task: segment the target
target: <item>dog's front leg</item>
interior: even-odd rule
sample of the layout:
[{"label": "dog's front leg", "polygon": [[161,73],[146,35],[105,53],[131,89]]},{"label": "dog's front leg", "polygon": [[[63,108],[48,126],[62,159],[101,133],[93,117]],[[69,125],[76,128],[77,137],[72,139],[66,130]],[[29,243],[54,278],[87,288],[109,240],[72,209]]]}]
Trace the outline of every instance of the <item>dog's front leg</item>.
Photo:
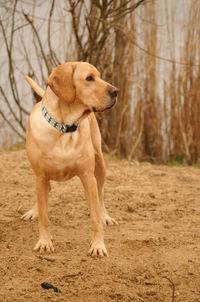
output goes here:
[{"label": "dog's front leg", "polygon": [[102,257],[104,256],[108,256],[108,254],[104,243],[102,222],[100,213],[98,196],[97,189],[97,185],[95,176],[92,174],[87,174],[89,173],[85,174],[80,177],[84,187],[86,198],[87,199],[93,225],[92,226],[93,233],[90,250],[89,249],[89,254],[92,256],[98,256],[98,255]]},{"label": "dog's front leg", "polygon": [[37,199],[38,207],[39,227],[39,240],[34,249],[41,252],[45,252],[45,251],[49,252],[49,253],[54,251],[53,245],[51,239],[49,230],[48,211],[48,195],[50,188],[50,184],[48,179],[42,176],[36,176],[36,187]]}]

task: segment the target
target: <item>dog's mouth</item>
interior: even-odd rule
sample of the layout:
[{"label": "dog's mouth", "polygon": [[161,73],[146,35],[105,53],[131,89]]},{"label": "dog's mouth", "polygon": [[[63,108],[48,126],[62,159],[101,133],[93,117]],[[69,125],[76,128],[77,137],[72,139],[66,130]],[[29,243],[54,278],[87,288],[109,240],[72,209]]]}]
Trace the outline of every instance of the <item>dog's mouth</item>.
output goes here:
[{"label": "dog's mouth", "polygon": [[90,109],[86,109],[83,114],[83,115],[87,115],[91,113],[91,110]]},{"label": "dog's mouth", "polygon": [[115,99],[112,104],[105,108],[101,109],[95,108],[97,107],[92,107],[93,112],[103,112],[112,108],[115,104],[116,103],[116,99]]}]

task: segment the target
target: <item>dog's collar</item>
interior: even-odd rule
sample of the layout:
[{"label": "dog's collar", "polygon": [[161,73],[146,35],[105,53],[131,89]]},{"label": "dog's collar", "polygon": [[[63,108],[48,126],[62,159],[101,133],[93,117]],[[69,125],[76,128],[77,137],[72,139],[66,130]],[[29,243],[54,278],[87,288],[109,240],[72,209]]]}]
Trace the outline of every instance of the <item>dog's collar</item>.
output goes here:
[{"label": "dog's collar", "polygon": [[64,124],[62,124],[54,120],[50,115],[43,104],[41,102],[41,110],[44,117],[50,125],[51,125],[59,131],[63,133],[72,132],[76,131],[78,126],[79,125],[73,124],[71,126]]}]

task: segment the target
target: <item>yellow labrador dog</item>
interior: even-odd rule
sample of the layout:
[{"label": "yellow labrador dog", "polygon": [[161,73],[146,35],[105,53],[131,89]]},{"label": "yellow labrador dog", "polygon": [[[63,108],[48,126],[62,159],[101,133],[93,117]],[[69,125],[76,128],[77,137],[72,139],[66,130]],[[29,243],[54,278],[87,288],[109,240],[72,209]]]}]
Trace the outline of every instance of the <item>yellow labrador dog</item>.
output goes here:
[{"label": "yellow labrador dog", "polygon": [[34,249],[41,252],[53,252],[54,250],[49,229],[48,212],[48,194],[50,190],[50,180],[62,181],[67,180],[76,175],[80,178],[84,188],[90,211],[93,224],[93,234],[89,253],[93,256],[108,256],[104,243],[103,232],[103,224],[111,225],[117,223],[114,219],[109,216],[105,208],[103,198],[103,189],[105,178],[105,166],[101,148],[101,136],[95,116],[93,112],[101,112],[112,107],[115,103],[118,92],[118,89],[101,79],[100,74],[95,67],[88,63],[84,62],[70,62],[57,66],[51,73],[47,81],[47,88],[45,92],[29,77],[25,77],[28,82],[31,86],[43,99],[35,105],[28,121],[26,146],[28,157],[36,177],[36,184],[37,204],[29,211],[21,217],[26,220],[39,217],[39,240]]}]

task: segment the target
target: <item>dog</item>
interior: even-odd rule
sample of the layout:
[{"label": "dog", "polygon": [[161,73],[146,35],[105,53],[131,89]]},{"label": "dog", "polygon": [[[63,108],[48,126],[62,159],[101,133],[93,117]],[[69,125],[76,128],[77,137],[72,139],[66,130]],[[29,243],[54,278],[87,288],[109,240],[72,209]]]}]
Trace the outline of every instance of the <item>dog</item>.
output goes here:
[{"label": "dog", "polygon": [[36,93],[42,97],[41,101],[35,105],[29,118],[27,127],[26,148],[29,161],[35,174],[37,202],[31,209],[21,217],[25,220],[38,218],[39,224],[39,240],[33,249],[40,252],[53,252],[54,250],[49,228],[48,211],[48,194],[50,190],[50,180],[61,181],[67,180],[75,176],[79,177],[83,185],[92,221],[92,239],[89,251],[90,256],[108,256],[103,237],[103,225],[112,225],[117,224],[116,220],[110,217],[105,207],[103,197],[103,191],[105,179],[105,165],[101,147],[101,136],[97,121],[94,112],[102,112],[113,107],[117,99],[118,89],[110,84],[101,79],[99,71],[92,65],[86,62],[68,62],[54,68],[47,81],[47,87],[44,92],[37,83],[27,76],[25,78]]}]

